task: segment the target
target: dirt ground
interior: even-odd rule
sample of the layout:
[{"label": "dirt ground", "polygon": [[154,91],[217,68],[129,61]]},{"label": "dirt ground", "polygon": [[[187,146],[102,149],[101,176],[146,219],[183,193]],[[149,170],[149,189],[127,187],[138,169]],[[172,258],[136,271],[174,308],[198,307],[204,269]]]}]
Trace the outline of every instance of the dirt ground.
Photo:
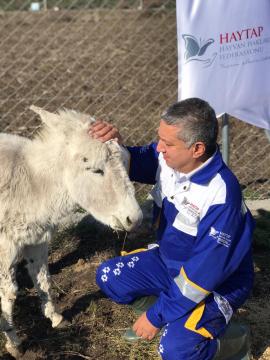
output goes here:
[{"label": "dirt ground", "polygon": [[[105,117],[120,125],[125,139],[132,144],[147,142],[154,138],[160,112],[170,103],[176,99],[177,85],[177,70],[175,13],[162,11],[156,12],[64,12],[60,11],[43,14],[17,13],[0,13],[0,126],[2,130],[32,137],[39,125],[39,120],[26,109],[33,103],[53,111],[63,106]],[[22,264],[17,272],[20,289],[15,311],[15,320],[20,336],[24,338],[23,347],[25,351],[24,360],[44,359],[55,360],[88,359],[111,360],[158,360],[157,350],[158,339],[150,343],[141,342],[129,344],[121,340],[121,334],[136,318],[128,307],[116,305],[104,298],[95,285],[95,269],[102,260],[119,254],[124,240],[124,234],[117,235],[98,225],[84,220],[77,226],[61,231],[51,245],[50,262],[54,298],[59,308],[71,323],[68,328],[60,330],[52,329],[48,320],[42,317],[39,300]],[[238,121],[232,120],[231,140],[232,144],[231,158],[232,167],[240,178],[243,188],[248,188],[252,197],[262,193],[269,196],[269,145],[262,131]],[[252,297],[237,315],[237,319],[250,325],[252,355],[255,360],[270,360],[270,275],[269,250],[255,248],[256,281]],[[143,228],[140,233],[127,238],[125,249],[130,250],[154,240],[154,234]],[[256,236],[270,236],[270,215],[262,212],[258,215],[264,226]],[[4,349],[4,336],[0,343],[0,357],[4,360],[11,359]]]},{"label": "dirt ground", "polygon": [[[58,308],[70,322],[70,326],[65,329],[52,329],[49,321],[42,316],[39,299],[35,292],[23,264],[20,265],[17,278],[20,288],[15,311],[15,321],[19,336],[24,339],[23,346],[25,353],[22,359],[27,360],[44,359],[57,360],[97,359],[104,360],[159,360],[157,353],[158,338],[150,343],[142,341],[130,344],[121,339],[121,335],[132,323],[137,318],[128,306],[121,306],[113,303],[104,297],[95,284],[95,270],[102,260],[119,254],[125,242],[125,250],[130,251],[154,241],[154,235],[145,224],[137,233],[129,235],[126,240],[124,234],[117,234],[85,217],[79,224],[60,231],[51,245],[49,262],[53,288],[53,296]],[[269,325],[270,311],[270,266],[269,261],[270,251],[260,248],[255,248],[254,252],[256,276],[253,294],[246,304],[237,313],[234,319],[250,326],[252,360],[270,360],[270,329]],[[12,359],[4,350],[4,339],[3,334],[0,338],[1,343],[0,354],[2,360]],[[270,220],[270,214],[263,214],[267,220]],[[270,230],[269,224],[268,235]]]}]

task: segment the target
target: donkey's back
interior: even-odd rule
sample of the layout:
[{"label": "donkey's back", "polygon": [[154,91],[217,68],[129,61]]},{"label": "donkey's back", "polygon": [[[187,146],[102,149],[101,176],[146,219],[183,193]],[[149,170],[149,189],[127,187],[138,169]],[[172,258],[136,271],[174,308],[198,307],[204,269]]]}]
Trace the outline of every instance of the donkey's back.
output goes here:
[{"label": "donkey's back", "polygon": [[0,168],[1,170],[0,185],[3,181],[3,174],[4,176],[12,171],[12,169],[15,169],[16,164],[20,165],[20,162],[22,158],[22,154],[26,144],[30,141],[26,138],[20,136],[3,133],[0,133]]}]

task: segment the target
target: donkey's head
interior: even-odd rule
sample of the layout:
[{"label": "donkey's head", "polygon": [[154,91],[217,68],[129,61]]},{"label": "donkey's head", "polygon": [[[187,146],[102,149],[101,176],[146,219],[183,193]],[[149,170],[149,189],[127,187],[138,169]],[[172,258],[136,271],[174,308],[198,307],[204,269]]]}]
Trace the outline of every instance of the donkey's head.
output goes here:
[{"label": "donkey's head", "polygon": [[[129,231],[136,227],[142,221],[142,213],[136,200],[134,188],[128,177],[124,164],[123,157],[123,149],[114,141],[103,143],[90,137],[88,133],[89,128],[94,119],[89,116],[72,111],[61,111],[57,114],[53,114],[36,107],[32,106],[31,109],[37,112],[50,130],[54,134],[58,133],[61,144],[61,153],[65,154],[58,158],[65,163],[59,164],[63,169],[63,186],[72,200],[90,213],[98,220],[105,224],[110,226],[115,229],[123,229]],[[57,135],[51,135],[56,139]]]}]

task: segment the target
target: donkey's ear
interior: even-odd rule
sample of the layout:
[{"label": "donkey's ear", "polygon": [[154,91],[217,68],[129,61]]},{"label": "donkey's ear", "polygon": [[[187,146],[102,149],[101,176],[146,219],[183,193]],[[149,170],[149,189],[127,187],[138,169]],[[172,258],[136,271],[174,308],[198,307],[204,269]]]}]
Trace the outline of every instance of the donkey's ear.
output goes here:
[{"label": "donkey's ear", "polygon": [[59,123],[59,115],[52,113],[49,112],[39,107],[32,105],[30,106],[30,110],[34,111],[35,113],[39,114],[40,117],[43,123],[44,122],[47,126],[52,127],[56,127]]}]

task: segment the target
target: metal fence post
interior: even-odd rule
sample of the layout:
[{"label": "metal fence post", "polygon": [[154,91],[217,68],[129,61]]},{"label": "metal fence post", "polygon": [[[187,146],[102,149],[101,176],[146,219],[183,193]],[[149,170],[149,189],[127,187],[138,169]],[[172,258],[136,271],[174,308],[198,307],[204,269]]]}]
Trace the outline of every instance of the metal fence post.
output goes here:
[{"label": "metal fence post", "polygon": [[265,132],[266,136],[270,143],[270,130],[265,130]]},{"label": "metal fence post", "polygon": [[222,154],[224,162],[228,165],[229,165],[229,117],[227,113],[224,113],[222,116]]}]

